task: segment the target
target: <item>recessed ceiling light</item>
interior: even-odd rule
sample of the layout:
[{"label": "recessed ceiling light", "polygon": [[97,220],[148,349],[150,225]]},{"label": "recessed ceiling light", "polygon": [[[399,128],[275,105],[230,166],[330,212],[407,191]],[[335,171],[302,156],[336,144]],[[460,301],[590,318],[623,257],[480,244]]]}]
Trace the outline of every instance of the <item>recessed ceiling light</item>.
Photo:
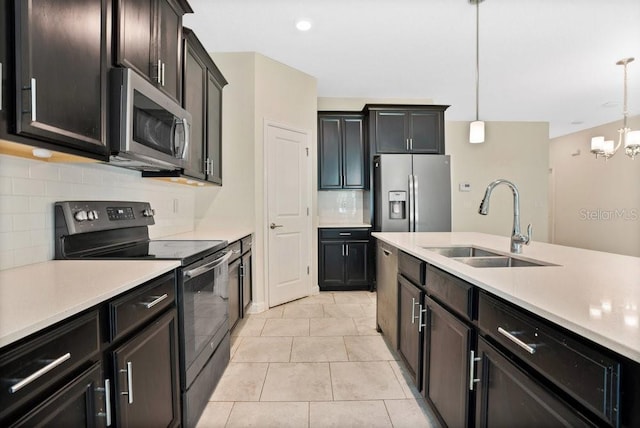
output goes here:
[{"label": "recessed ceiling light", "polygon": [[311,30],[312,25],[310,21],[306,19],[301,19],[296,22],[296,28],[300,31],[308,31],[310,28]]}]

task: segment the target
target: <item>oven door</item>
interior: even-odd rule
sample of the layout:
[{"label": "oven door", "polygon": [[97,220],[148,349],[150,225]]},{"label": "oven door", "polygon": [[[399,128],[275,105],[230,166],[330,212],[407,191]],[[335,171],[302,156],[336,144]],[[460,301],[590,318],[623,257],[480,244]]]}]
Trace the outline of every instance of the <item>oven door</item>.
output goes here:
[{"label": "oven door", "polygon": [[183,389],[187,389],[207,362],[220,342],[228,331],[228,261],[232,253],[228,251],[221,251],[197,263],[184,268],[179,293],[179,322],[182,340],[181,346],[182,385]]}]

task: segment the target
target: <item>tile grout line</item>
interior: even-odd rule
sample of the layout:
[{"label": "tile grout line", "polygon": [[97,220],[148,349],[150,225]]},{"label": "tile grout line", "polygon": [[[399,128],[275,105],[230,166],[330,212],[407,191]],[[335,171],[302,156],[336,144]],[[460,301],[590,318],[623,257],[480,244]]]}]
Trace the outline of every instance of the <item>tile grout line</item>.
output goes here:
[{"label": "tile grout line", "polygon": [[224,424],[223,427],[227,427],[227,426],[229,423],[231,416],[231,414],[235,406],[236,402],[237,401],[233,401],[232,404],[231,408],[227,416]]}]

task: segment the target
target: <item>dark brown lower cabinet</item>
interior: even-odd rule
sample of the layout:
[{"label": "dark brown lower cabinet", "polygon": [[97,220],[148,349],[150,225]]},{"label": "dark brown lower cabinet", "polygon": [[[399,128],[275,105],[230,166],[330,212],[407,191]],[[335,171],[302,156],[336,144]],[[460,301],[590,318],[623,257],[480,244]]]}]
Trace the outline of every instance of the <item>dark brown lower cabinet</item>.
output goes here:
[{"label": "dark brown lower cabinet", "polygon": [[424,373],[423,377],[424,395],[436,408],[442,420],[450,427],[465,427],[470,425],[469,403],[470,399],[469,366],[472,347],[472,328],[467,325],[430,298],[426,298],[427,316],[427,331],[424,348]]},{"label": "dark brown lower cabinet", "polygon": [[414,285],[402,275],[398,275],[399,297],[398,303],[399,325],[399,330],[398,345],[400,354],[406,363],[416,385],[420,390],[421,370],[422,342],[423,336],[421,323],[424,319],[424,314],[422,304],[424,292]]},{"label": "dark brown lower cabinet", "polygon": [[476,427],[575,427],[594,426],[550,391],[545,388],[529,375],[521,370],[509,359],[484,339],[480,338],[478,342],[478,355],[480,359],[478,366],[478,376],[479,380],[476,396]]},{"label": "dark brown lower cabinet", "polygon": [[115,398],[117,421],[117,426],[136,427],[163,427],[178,426],[180,422],[179,386],[177,360],[177,320],[175,310],[171,310],[119,347],[113,351],[115,382]]},{"label": "dark brown lower cabinet", "polygon": [[12,426],[19,427],[106,427],[106,419],[103,407],[104,399],[104,390],[101,386],[102,382],[102,368],[99,362],[92,366],[59,390],[47,400],[29,412]]},{"label": "dark brown lower cabinet", "polygon": [[241,259],[238,255],[237,258],[229,263],[229,271],[228,276],[229,280],[228,299],[228,315],[229,329],[232,330],[235,326],[239,319],[241,314],[240,303],[240,293],[241,279],[240,275]]}]

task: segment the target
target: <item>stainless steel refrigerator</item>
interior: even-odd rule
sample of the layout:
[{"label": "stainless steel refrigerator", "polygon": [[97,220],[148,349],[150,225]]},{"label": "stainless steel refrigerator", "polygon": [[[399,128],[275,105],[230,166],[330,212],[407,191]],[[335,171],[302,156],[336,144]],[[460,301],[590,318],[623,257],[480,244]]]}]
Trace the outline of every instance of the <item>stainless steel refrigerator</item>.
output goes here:
[{"label": "stainless steel refrigerator", "polygon": [[374,227],[375,231],[392,232],[442,232],[451,231],[451,195],[450,156],[443,155],[381,154],[374,157]]}]

